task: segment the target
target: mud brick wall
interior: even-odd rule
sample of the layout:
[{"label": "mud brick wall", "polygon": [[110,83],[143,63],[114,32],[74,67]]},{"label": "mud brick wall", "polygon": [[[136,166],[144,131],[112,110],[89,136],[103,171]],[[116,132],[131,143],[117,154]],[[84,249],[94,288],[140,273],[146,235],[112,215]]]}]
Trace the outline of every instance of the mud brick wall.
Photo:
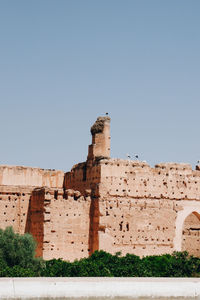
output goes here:
[{"label": "mud brick wall", "polygon": [[168,200],[148,199],[139,199],[115,197],[109,197],[103,198],[99,201],[99,248],[114,254],[120,250],[124,256],[127,253],[133,253],[140,256],[167,253],[173,252],[173,242],[175,235],[176,203],[173,201]]},{"label": "mud brick wall", "polygon": [[[179,164],[173,163],[159,164],[152,168],[145,162],[115,159],[101,159],[88,163],[80,164],[73,167],[72,171],[68,173],[65,179],[65,186],[69,188],[78,189],[83,192],[85,188],[90,188],[92,192],[90,239],[90,247],[91,252],[95,250],[100,249],[113,253],[120,251],[124,254],[129,253],[133,253],[141,256],[154,254],[171,253],[175,250],[181,251],[185,249],[191,253],[195,252],[190,246],[189,235],[184,234],[185,219],[193,211],[200,214],[200,173],[198,169],[194,171],[189,164]],[[199,241],[196,237],[194,245],[196,255],[200,255],[198,248]],[[84,177],[84,166],[87,166],[87,176]],[[184,235],[185,242],[183,242],[182,235]],[[196,229],[195,236],[199,233]],[[194,225],[198,228],[198,224]]]},{"label": "mud brick wall", "polygon": [[31,224],[30,231],[38,242],[37,254],[45,259],[60,258],[72,261],[75,259],[79,259],[83,257],[87,257],[90,251],[89,246],[90,213],[90,208],[91,200],[90,195],[84,197],[77,191],[70,190],[64,191],[61,189],[50,189],[46,188],[44,189],[39,189],[35,190],[32,196],[30,208],[30,222]]},{"label": "mud brick wall", "polygon": [[165,163],[157,164],[153,169],[146,162],[116,159],[110,159],[110,117],[98,117],[91,129],[92,143],[89,147],[87,161],[74,166],[70,172],[65,173],[60,171],[23,167],[0,166],[0,229],[11,225],[18,233],[31,232],[38,242],[37,255],[42,256],[46,259],[57,258],[72,260],[87,256],[96,250],[102,249],[112,253],[120,251],[124,254],[133,253],[141,256],[145,255],[169,253],[176,251],[186,250],[191,254],[200,256],[199,236],[200,228],[200,165],[196,166],[196,171],[189,164]]},{"label": "mud brick wall", "polygon": [[83,194],[84,194],[86,189],[90,189],[95,190],[101,179],[101,168],[100,163],[96,162],[91,165],[86,162],[84,163],[78,164],[73,167],[71,171],[72,172],[68,172],[65,174],[65,178],[64,185],[65,189],[71,189],[78,190]]},{"label": "mud brick wall", "polygon": [[9,226],[12,226],[15,231],[21,234],[23,234],[27,225],[27,216],[30,196],[32,191],[32,189],[27,187],[20,187],[4,186],[0,186],[0,229],[4,229]]},{"label": "mud brick wall", "polygon": [[102,184],[101,193],[108,193],[111,195],[128,196],[132,197],[162,199],[179,199],[200,200],[200,171],[193,171],[190,165],[186,164],[175,164],[173,163],[159,164],[152,168],[147,164],[142,162],[112,159],[110,160],[101,160],[101,182]]},{"label": "mud brick wall", "polygon": [[[191,166],[186,164],[159,164],[154,168],[150,168],[146,163],[129,161],[117,160],[103,160],[100,162],[101,166],[101,181],[99,185],[99,229],[98,236],[99,248],[114,253],[120,250],[123,254],[128,253],[133,253],[141,256],[146,255],[166,253],[170,253],[177,250],[175,246],[177,226],[176,221],[178,213],[183,210],[191,209],[191,204],[195,198],[194,209],[197,208],[196,214],[200,213],[200,172],[192,170]],[[200,222],[196,216],[195,222],[196,230],[192,230],[186,235],[188,224],[184,224],[184,242],[180,250],[185,250],[200,255],[199,247],[199,239],[196,238],[199,233]],[[190,246],[191,235],[195,236],[193,246]]]},{"label": "mud brick wall", "polygon": [[64,173],[63,171],[53,170],[48,170],[37,168],[26,167],[20,166],[11,166],[4,165],[0,166],[0,185],[22,186],[26,186],[43,187],[43,186],[52,187],[63,188]]}]

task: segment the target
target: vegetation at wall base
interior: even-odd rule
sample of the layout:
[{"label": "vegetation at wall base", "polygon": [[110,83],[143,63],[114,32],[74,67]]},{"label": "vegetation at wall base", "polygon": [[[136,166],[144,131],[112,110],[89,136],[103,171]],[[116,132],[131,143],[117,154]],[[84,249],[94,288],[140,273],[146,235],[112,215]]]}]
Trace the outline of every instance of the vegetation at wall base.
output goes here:
[{"label": "vegetation at wall base", "polygon": [[39,258],[35,258],[36,243],[33,238],[31,234],[25,233],[27,234],[22,235],[15,233],[12,227],[8,227],[4,230],[0,229],[0,277],[25,277],[38,276],[45,265],[43,260]]},{"label": "vegetation at wall base", "polygon": [[122,257],[120,253],[113,255],[103,251],[95,251],[90,257],[77,260],[73,262],[64,261],[61,259],[54,259],[46,261],[34,257],[35,253],[35,243],[33,237],[29,234],[20,235],[15,233],[11,227],[9,227],[4,230],[0,230],[0,277],[200,277],[200,258],[189,256],[187,252],[174,252],[172,255],[168,254],[152,256],[148,256],[141,258],[133,254],[128,254]]}]

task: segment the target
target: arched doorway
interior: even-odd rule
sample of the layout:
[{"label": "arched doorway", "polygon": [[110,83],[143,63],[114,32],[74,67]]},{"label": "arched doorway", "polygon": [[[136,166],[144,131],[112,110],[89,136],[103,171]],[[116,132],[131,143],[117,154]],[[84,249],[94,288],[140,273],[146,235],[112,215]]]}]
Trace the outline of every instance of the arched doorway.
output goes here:
[{"label": "arched doorway", "polygon": [[182,231],[182,242],[181,251],[187,251],[190,255],[194,255],[195,256],[200,257],[200,214],[194,211],[188,215],[184,221]]}]

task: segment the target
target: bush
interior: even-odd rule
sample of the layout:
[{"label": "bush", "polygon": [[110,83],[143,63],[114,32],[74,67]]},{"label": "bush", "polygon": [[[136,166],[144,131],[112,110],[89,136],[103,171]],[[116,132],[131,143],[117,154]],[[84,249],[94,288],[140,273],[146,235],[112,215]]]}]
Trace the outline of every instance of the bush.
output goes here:
[{"label": "bush", "polygon": [[18,265],[16,265],[12,267],[8,267],[8,266],[5,268],[0,270],[0,277],[34,277],[38,276],[38,273],[33,270],[34,269],[28,268],[23,268]]},{"label": "bush", "polygon": [[60,259],[51,259],[53,260],[46,261],[45,266],[42,270],[41,272],[41,276],[46,277],[69,277],[70,275],[70,273],[71,263],[64,261]]},{"label": "bush", "polygon": [[35,258],[35,249],[36,245],[33,237],[29,234],[20,235],[15,233],[11,227],[9,227],[4,230],[0,230],[0,277],[34,277],[38,276],[53,277],[200,277],[200,258],[189,256],[187,252],[175,252],[171,255],[169,254],[153,256],[148,256],[141,258],[132,254],[126,254],[126,256],[122,256],[119,252],[114,255],[103,251],[95,251],[90,257],[77,260],[71,263],[60,259],[54,259],[46,261],[41,259]]},{"label": "bush", "polygon": [[23,235],[18,234],[14,232],[12,227],[8,227],[4,230],[0,229],[0,273],[2,277],[5,269],[10,272],[10,268],[14,268],[16,275],[18,271],[20,274],[24,272],[23,269],[29,269],[33,272],[39,274],[43,265],[43,260],[35,258],[35,252],[36,244],[32,236],[27,233]]}]

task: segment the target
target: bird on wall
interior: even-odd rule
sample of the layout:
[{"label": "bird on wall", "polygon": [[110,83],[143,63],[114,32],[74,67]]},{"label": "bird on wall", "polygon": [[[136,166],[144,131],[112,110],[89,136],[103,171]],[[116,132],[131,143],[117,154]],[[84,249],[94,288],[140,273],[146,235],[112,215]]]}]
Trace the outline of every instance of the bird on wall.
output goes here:
[{"label": "bird on wall", "polygon": [[138,154],[135,154],[134,156],[137,161],[139,158]]},{"label": "bird on wall", "polygon": [[127,152],[126,157],[129,159],[131,159],[131,157]]}]

